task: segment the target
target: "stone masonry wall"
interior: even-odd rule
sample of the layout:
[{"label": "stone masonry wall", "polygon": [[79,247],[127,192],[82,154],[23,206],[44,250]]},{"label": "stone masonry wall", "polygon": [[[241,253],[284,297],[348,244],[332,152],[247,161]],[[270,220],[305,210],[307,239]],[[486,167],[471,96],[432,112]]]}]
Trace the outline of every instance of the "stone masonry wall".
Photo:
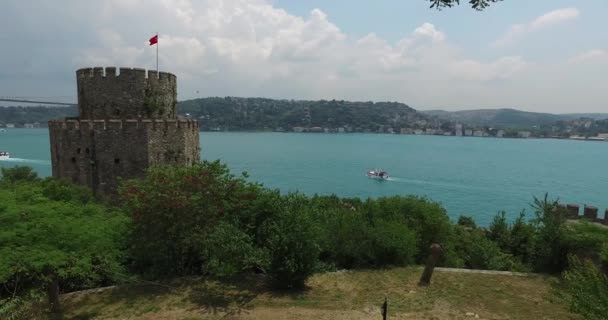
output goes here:
[{"label": "stone masonry wall", "polygon": [[127,179],[143,177],[149,166],[166,164],[175,165],[191,165],[199,160],[200,154],[198,121],[177,119],[176,77],[172,74],[141,69],[120,68],[120,74],[114,66],[104,68],[86,68],[77,70],[79,118],[49,121],[53,177],[67,178],[76,183],[90,187],[97,195],[112,196],[116,194],[121,178]]},{"label": "stone masonry wall", "polygon": [[97,194],[110,195],[115,194],[121,178],[125,179],[143,177],[147,168],[152,165],[168,164],[179,165],[190,165],[199,160],[200,153],[198,136],[199,132],[198,122],[191,120],[122,120],[114,119],[112,120],[62,120],[49,122],[53,176],[67,178],[78,184],[89,186]]},{"label": "stone masonry wall", "polygon": [[175,75],[165,72],[147,71],[143,69],[120,68],[118,75],[115,67],[78,69],[76,73],[77,77],[77,85],[80,119],[131,119],[146,118],[167,119],[176,118],[177,95]]}]

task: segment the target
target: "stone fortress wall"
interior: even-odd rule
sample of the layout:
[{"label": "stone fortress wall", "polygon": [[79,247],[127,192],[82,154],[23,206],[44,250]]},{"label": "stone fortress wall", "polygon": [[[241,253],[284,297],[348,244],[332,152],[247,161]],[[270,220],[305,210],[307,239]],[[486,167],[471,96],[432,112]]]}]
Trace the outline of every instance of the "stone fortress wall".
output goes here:
[{"label": "stone fortress wall", "polygon": [[605,210],[603,218],[597,215],[599,210],[596,206],[584,205],[582,215],[579,215],[580,210],[580,206],[577,204],[567,204],[563,206],[567,212],[567,218],[570,219],[575,220],[580,218],[584,218],[589,221],[603,224],[608,225],[608,209]]},{"label": "stone fortress wall", "polygon": [[80,117],[49,121],[49,127],[53,176],[65,178],[82,185],[89,186],[97,195],[115,195],[121,179],[143,177],[147,168],[154,165],[191,165],[199,160],[200,155],[198,122],[194,120],[177,118],[176,101],[176,80],[174,75],[162,72],[158,74],[154,71],[120,68],[120,74],[116,75],[115,68],[90,68],[77,70],[78,96]]}]

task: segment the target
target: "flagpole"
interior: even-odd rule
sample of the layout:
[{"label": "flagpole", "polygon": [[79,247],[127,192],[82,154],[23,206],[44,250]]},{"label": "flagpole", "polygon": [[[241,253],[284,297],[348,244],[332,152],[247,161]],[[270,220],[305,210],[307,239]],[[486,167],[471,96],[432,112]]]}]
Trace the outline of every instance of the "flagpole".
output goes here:
[{"label": "flagpole", "polygon": [[158,38],[158,31],[156,34],[157,39],[156,48],[157,48],[156,53],[156,65],[157,77],[159,77],[159,73],[157,72],[159,72],[158,61],[158,49],[159,45]]}]

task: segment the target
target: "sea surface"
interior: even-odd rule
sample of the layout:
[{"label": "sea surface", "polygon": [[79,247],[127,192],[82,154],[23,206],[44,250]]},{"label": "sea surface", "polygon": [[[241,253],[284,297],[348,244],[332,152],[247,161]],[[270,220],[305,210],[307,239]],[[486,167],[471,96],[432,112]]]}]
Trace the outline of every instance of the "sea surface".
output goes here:
[{"label": "sea surface", "polygon": [[[258,181],[271,188],[279,188],[282,192],[299,191],[309,194],[336,194],[341,196],[366,198],[396,195],[414,195],[425,196],[442,204],[454,221],[460,214],[471,215],[480,225],[487,225],[498,211],[504,210],[510,218],[516,218],[523,209],[532,217],[530,206],[534,196],[543,197],[545,193],[566,203],[589,204],[600,208],[600,216],[608,205],[608,143],[543,139],[515,139],[369,134],[252,133],[201,132],[200,139],[203,159],[212,160],[219,159],[228,165],[234,173],[248,172],[251,180]],[[0,133],[0,151],[9,151],[14,159],[0,162],[0,166],[30,165],[43,177],[51,174],[49,139],[47,129],[14,129]],[[391,177],[389,181],[368,180],[364,172],[375,168],[387,170]]]}]

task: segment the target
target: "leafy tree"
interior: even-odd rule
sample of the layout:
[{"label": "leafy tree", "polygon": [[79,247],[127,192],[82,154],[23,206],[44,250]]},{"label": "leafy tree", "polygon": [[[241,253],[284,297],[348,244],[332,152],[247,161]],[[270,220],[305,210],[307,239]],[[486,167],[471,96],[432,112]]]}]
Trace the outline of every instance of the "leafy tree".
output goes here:
[{"label": "leafy tree", "polygon": [[510,227],[510,247],[509,249],[510,253],[519,258],[524,263],[529,263],[533,254],[535,237],[535,230],[534,226],[526,221],[524,212],[521,212],[519,217],[514,221]]},{"label": "leafy tree", "polygon": [[567,244],[563,227],[566,220],[566,213],[564,208],[559,205],[558,200],[549,200],[546,193],[543,199],[534,198],[534,204],[532,205],[536,217],[533,221],[536,228],[534,255],[534,261],[536,269],[543,272],[561,272],[565,267],[567,263]]},{"label": "leafy tree", "polygon": [[457,223],[457,225],[470,228],[472,229],[476,229],[477,227],[475,222],[473,218],[469,216],[459,216]]},{"label": "leafy tree", "polygon": [[510,250],[511,244],[511,234],[508,223],[506,219],[505,213],[506,212],[502,211],[494,217],[492,221],[489,226],[489,231],[488,238],[496,243],[502,250],[506,251]]},{"label": "leafy tree", "polygon": [[[112,283],[117,272],[122,272],[123,247],[128,219],[123,215],[91,202],[85,203],[74,201],[55,201],[45,196],[40,182],[36,181],[16,185],[11,188],[0,189],[0,249],[0,299],[6,299],[12,305],[20,305],[12,299],[23,299],[27,296],[46,291],[51,311],[60,310],[59,297],[60,291],[77,289]],[[1,313],[0,318],[5,318]]]},{"label": "leafy tree", "polygon": [[131,251],[135,269],[141,273],[153,276],[176,276],[200,273],[204,262],[201,247],[220,222],[226,217],[237,217],[240,212],[249,210],[260,192],[258,185],[245,182],[244,178],[237,178],[230,173],[227,167],[218,161],[212,162],[207,161],[188,167],[170,166],[151,168],[144,179],[127,181],[119,188],[123,207],[133,219],[130,235]]},{"label": "leafy tree", "polygon": [[[431,8],[435,8],[439,9],[446,8],[450,8],[456,5],[460,5],[460,0],[427,0],[431,2]],[[486,8],[492,3],[498,2],[503,0],[469,0],[471,7],[476,10],[480,11]]]},{"label": "leafy tree", "polygon": [[282,288],[302,288],[307,278],[312,275],[318,263],[318,258],[320,250],[317,238],[318,233],[309,210],[305,205],[308,201],[304,196],[297,194],[286,195],[284,210],[265,226],[264,231],[267,240],[266,247],[270,255],[268,272],[272,279],[275,287]]}]

